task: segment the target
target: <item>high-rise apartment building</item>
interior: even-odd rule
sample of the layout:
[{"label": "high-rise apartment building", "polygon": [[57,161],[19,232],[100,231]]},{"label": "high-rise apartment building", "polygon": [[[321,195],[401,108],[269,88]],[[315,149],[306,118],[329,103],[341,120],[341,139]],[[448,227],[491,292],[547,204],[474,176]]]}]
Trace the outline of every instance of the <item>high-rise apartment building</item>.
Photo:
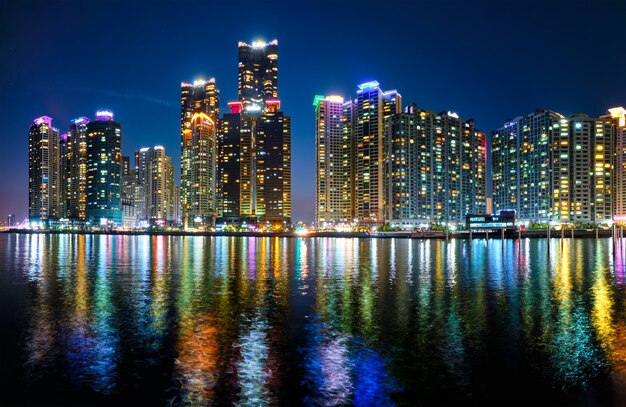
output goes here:
[{"label": "high-rise apartment building", "polygon": [[90,120],[86,117],[80,117],[71,120],[68,132],[61,137],[61,166],[60,170],[62,197],[63,217],[68,219],[73,223],[79,223],[84,222],[86,214],[86,192],[87,152],[87,125]]},{"label": "high-rise apartment building", "polygon": [[181,182],[180,189],[183,212],[183,221],[185,226],[202,227],[212,226],[217,213],[217,135],[219,112],[219,91],[216,87],[214,78],[207,81],[195,81],[193,85],[186,83],[181,83]]},{"label": "high-rise apartment building", "polygon": [[406,108],[404,113],[392,115],[385,122],[385,175],[384,180],[385,190],[386,218],[392,226],[411,228],[432,222],[448,222],[459,223],[464,222],[468,213],[485,213],[486,135],[475,129],[473,120],[463,120],[454,112],[435,112],[419,109],[413,105]]},{"label": "high-rise apartment building", "polygon": [[251,44],[239,42],[238,87],[239,101],[228,103],[230,112],[224,115],[220,123],[218,154],[219,161],[218,176],[218,212],[221,223],[254,224],[260,222],[273,225],[289,226],[291,219],[291,118],[281,111],[278,93],[277,40],[268,43],[258,41]]},{"label": "high-rise apartment building", "polygon": [[147,198],[148,217],[151,224],[161,226],[171,225],[175,223],[174,214],[175,209],[174,194],[174,175],[170,157],[165,154],[165,150],[163,146],[155,146],[153,149],[154,153],[152,156],[148,165]]},{"label": "high-rise apartment building", "polygon": [[238,97],[244,108],[252,106],[262,106],[269,100],[273,100],[278,98],[278,44],[276,39],[268,43],[260,41],[256,41],[251,44],[239,42],[238,47]]},{"label": "high-rise apartment building", "polygon": [[351,170],[351,145],[345,133],[346,116],[344,112],[344,97],[334,95],[328,96],[317,95],[314,100],[316,111],[316,206],[315,222],[319,227],[328,227],[352,223],[352,205],[350,192]]},{"label": "high-rise apartment building", "polygon": [[354,191],[355,217],[361,225],[371,226],[384,224],[385,218],[384,170],[384,121],[390,116],[401,112],[402,108],[401,96],[396,90],[382,91],[377,81],[372,81],[359,85],[354,103],[351,127],[354,146]]},{"label": "high-rise apartment building", "polygon": [[52,126],[52,118],[45,115],[34,120],[29,131],[29,221],[33,224],[42,224],[47,225],[62,217],[60,163],[60,141],[59,130]]},{"label": "high-rise apartment building", "polygon": [[622,107],[609,108],[609,115],[614,119],[615,131],[615,158],[614,201],[614,220],[623,223],[626,219],[626,110]]},{"label": "high-rise apartment building", "polygon": [[[140,221],[144,219],[143,214],[145,214],[145,189],[139,182],[136,169],[129,169],[127,173],[123,173],[121,177],[122,182],[121,189],[121,195],[123,214],[123,226],[126,228],[134,228],[140,226]],[[143,208],[143,212],[139,211]]]},{"label": "high-rise apartment building", "polygon": [[232,113],[224,115],[221,124],[219,154],[220,163],[219,176],[219,215],[222,222],[266,222],[272,224],[288,225],[291,220],[291,119],[280,111],[280,102],[276,100],[266,104],[263,110],[251,108],[245,109],[241,102],[228,103]]},{"label": "high-rise apartment building", "polygon": [[592,118],[583,114],[577,114],[567,117],[555,112],[540,110],[532,114],[514,119],[506,123],[504,127],[492,132],[493,176],[493,209],[516,209],[518,218],[530,221],[544,222],[548,221],[608,223],[613,217],[615,173],[614,168],[614,158],[616,134],[616,120],[610,115],[599,118]]},{"label": "high-rise apartment building", "polygon": [[93,226],[122,226],[121,186],[122,165],[121,150],[121,125],[114,120],[112,111],[98,111],[94,121],[87,123],[87,167],[86,176],[87,180],[86,191],[86,219]]}]

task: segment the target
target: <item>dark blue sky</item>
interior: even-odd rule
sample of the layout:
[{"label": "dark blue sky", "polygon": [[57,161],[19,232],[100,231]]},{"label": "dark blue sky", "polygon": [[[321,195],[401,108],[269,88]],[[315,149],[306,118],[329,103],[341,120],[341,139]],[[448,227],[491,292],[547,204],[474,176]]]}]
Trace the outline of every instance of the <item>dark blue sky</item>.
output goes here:
[{"label": "dark blue sky", "polygon": [[279,95],[285,113],[292,116],[294,220],[312,221],[314,214],[314,111],[311,104],[315,94],[353,95],[358,83],[375,79],[386,89],[399,89],[405,104],[416,102],[420,108],[457,111],[463,118],[475,117],[478,128],[488,132],[500,126],[506,119],[544,107],[568,114],[583,112],[598,116],[614,105],[626,105],[626,1],[483,1],[363,2],[351,1],[319,2],[290,1],[221,2],[147,1],[42,1],[0,1],[0,140],[0,217],[14,212],[21,221],[27,214],[28,162],[28,128],[32,119],[41,115],[53,116],[55,126],[66,132],[69,120],[80,115],[92,116],[99,108],[111,108],[123,126],[123,153],[130,156],[138,147],[162,144],[179,166],[179,82],[214,76],[222,96],[222,110],[226,111],[226,102],[237,98],[237,41],[279,39]]}]

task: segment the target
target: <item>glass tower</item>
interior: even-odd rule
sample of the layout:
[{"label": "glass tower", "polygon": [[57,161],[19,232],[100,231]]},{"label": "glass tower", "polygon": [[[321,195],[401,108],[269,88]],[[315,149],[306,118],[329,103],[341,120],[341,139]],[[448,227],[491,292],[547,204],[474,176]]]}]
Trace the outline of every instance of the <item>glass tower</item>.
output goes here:
[{"label": "glass tower", "polygon": [[29,131],[29,221],[33,224],[41,224],[48,225],[51,221],[62,217],[60,163],[60,141],[59,130],[52,126],[52,118],[45,115],[34,120]]},{"label": "glass tower", "polygon": [[98,111],[94,121],[87,123],[87,156],[86,219],[93,226],[122,226],[121,188],[122,160],[121,155],[121,125],[113,119],[113,113],[108,111]]}]

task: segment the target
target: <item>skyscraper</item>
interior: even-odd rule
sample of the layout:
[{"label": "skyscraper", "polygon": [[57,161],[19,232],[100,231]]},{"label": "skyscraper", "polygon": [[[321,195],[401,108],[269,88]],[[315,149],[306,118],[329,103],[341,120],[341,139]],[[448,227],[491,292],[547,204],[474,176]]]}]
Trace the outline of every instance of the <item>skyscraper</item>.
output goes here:
[{"label": "skyscraper", "polygon": [[175,223],[174,215],[174,175],[170,157],[165,154],[165,150],[163,146],[155,146],[153,154],[148,165],[147,200],[148,216],[151,224],[161,226],[171,225]]},{"label": "skyscraper", "polygon": [[256,127],[256,188],[256,215],[259,220],[273,224],[283,224],[288,227],[291,222],[291,118],[280,111],[280,103],[276,100],[271,103],[267,100],[266,107],[257,122]]},{"label": "skyscraper", "polygon": [[219,91],[215,86],[215,79],[207,81],[195,81],[193,85],[186,83],[181,83],[181,184],[180,189],[183,212],[183,221],[185,226],[203,227],[212,226],[217,212],[217,132],[219,113]]},{"label": "skyscraper", "polygon": [[264,109],[254,108],[243,109],[243,103],[237,102],[228,103],[232,113],[223,115],[220,137],[219,215],[222,222],[267,222],[271,224],[289,224],[291,220],[291,119],[279,110],[280,104],[276,99],[266,104]]},{"label": "skyscraper", "polygon": [[316,109],[316,215],[315,220],[318,227],[335,226],[342,224],[348,224],[352,222],[351,202],[349,189],[351,172],[351,148],[344,132],[346,117],[344,113],[344,98],[339,96],[318,96],[314,100],[314,105]]},{"label": "skyscraper", "polygon": [[220,124],[219,145],[219,159],[218,208],[221,223],[249,223],[264,222],[268,224],[286,226],[291,223],[291,118],[280,111],[280,102],[277,98],[278,94],[277,40],[268,43],[258,42],[251,44],[239,43],[238,85],[239,101],[229,103],[230,113],[225,114]]},{"label": "skyscraper", "polygon": [[515,209],[520,219],[539,222],[553,221],[606,223],[612,221],[614,200],[614,149],[617,128],[615,119],[609,115],[601,118],[592,118],[584,114],[576,114],[569,117],[553,112],[539,110],[532,114],[514,119],[492,133],[494,209]]},{"label": "skyscraper", "polygon": [[609,115],[614,119],[615,131],[615,179],[614,183],[615,187],[614,192],[614,220],[621,222],[626,221],[626,110],[622,107],[609,108]]},{"label": "skyscraper", "polygon": [[88,222],[93,226],[122,226],[121,188],[122,161],[121,156],[121,125],[113,119],[113,113],[109,111],[98,111],[94,121],[87,123],[87,187],[86,216]]},{"label": "skyscraper", "polygon": [[260,41],[256,41],[251,44],[239,42],[238,47],[239,58],[238,69],[238,97],[245,109],[252,105],[263,105],[269,100],[278,99],[278,44],[276,39],[268,43]]},{"label": "skyscraper", "polygon": [[517,217],[523,219],[546,220],[550,219],[551,205],[551,182],[550,175],[552,154],[551,150],[553,126],[563,118],[560,113],[540,109],[526,116],[520,116],[505,123],[504,127],[492,132],[492,160],[493,204],[494,210],[509,209],[516,209]]},{"label": "skyscraper", "polygon": [[355,144],[354,159],[354,190],[355,216],[360,224],[370,226],[384,224],[385,216],[384,209],[385,205],[384,186],[384,159],[383,155],[384,143],[384,122],[389,116],[402,112],[401,96],[396,90],[382,91],[377,80],[358,85],[357,97],[354,101],[354,112],[351,125],[353,133],[352,139]]},{"label": "skyscraper", "polygon": [[390,116],[385,123],[385,175],[386,217],[391,225],[409,229],[429,222],[446,222],[461,223],[465,221],[465,215],[472,213],[485,213],[485,177],[486,139],[485,134],[474,129],[474,120],[462,120],[456,113],[448,112],[437,113],[419,109],[414,105],[410,105],[404,112]]},{"label": "skyscraper", "polygon": [[85,221],[86,213],[86,183],[87,161],[87,125],[90,120],[86,117],[80,117],[71,120],[68,132],[61,139],[61,166],[62,192],[64,203],[64,217],[69,218],[73,223]]},{"label": "skyscraper", "polygon": [[60,159],[60,152],[59,130],[52,126],[52,118],[45,115],[34,120],[29,132],[29,221],[33,224],[42,224],[47,225],[62,216],[61,198]]}]

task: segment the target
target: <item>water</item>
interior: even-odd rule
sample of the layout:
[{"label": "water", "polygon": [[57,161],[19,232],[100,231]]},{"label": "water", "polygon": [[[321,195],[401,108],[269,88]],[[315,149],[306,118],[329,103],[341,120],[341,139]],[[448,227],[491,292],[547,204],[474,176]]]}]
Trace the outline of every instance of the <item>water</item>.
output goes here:
[{"label": "water", "polygon": [[626,245],[605,239],[548,240],[498,241],[423,241],[403,239],[317,239],[137,236],[31,235],[1,234],[0,241],[1,405],[57,404],[222,405],[378,405],[519,403],[626,404],[626,301],[624,272]]}]

